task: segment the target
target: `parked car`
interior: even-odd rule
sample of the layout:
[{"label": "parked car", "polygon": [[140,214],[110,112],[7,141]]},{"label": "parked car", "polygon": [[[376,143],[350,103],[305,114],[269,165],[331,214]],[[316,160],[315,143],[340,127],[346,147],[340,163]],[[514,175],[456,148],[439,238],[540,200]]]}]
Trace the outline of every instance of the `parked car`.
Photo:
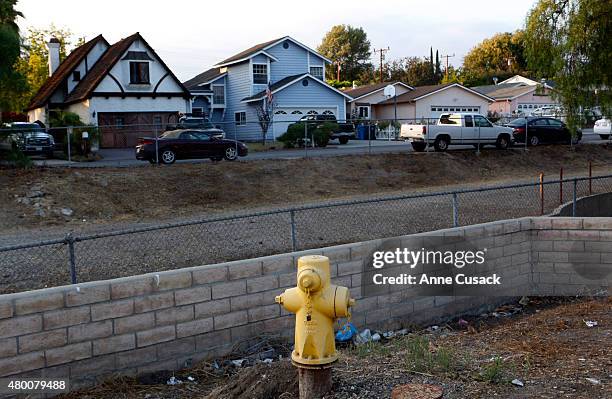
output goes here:
[{"label": "parked car", "polygon": [[536,146],[542,143],[568,143],[572,141],[577,144],[582,138],[582,133],[579,129],[576,137],[572,139],[571,134],[565,123],[558,119],[547,117],[530,117],[526,118],[518,118],[505,125],[513,129],[513,143],[525,143],[525,136],[527,136],[528,144],[532,146]]},{"label": "parked car", "polygon": [[156,163],[156,146],[159,161],[165,164],[172,164],[178,159],[189,159],[210,158],[211,160],[218,161],[225,159],[229,161],[234,161],[238,156],[242,157],[248,155],[248,148],[244,143],[233,140],[224,139],[212,134],[209,130],[189,129],[179,129],[166,132],[157,139],[149,137],[144,137],[140,138],[135,149],[136,158],[140,160],[146,160],[152,163]]},{"label": "parked car", "polygon": [[0,150],[9,151],[14,147],[29,155],[44,155],[49,158],[53,157],[53,153],[55,146],[55,142],[53,136],[49,134],[39,125],[35,123],[19,122],[15,122],[7,124],[0,134]]},{"label": "parked car", "polygon": [[166,131],[176,130],[183,129],[194,129],[203,130],[208,132],[213,135],[221,138],[225,138],[225,133],[221,128],[217,127],[206,118],[192,117],[182,117],[177,124],[170,124],[166,126]]},{"label": "parked car", "polygon": [[601,139],[606,140],[610,138],[610,134],[612,133],[612,123],[610,119],[603,118],[596,121],[594,125],[594,133],[599,135]]},{"label": "parked car", "polygon": [[354,124],[350,123],[338,122],[334,114],[322,114],[318,115],[306,115],[299,119],[299,123],[308,122],[310,125],[310,122],[318,122],[312,125],[318,126],[326,122],[334,123],[338,125],[338,129],[331,133],[330,140],[338,139],[341,144],[346,144],[351,139],[355,139],[355,128]]},{"label": "parked car", "polygon": [[402,124],[400,132],[400,138],[411,142],[414,151],[424,151],[427,144],[433,145],[435,151],[446,151],[450,145],[462,145],[469,144],[477,146],[493,145],[501,149],[507,149],[511,143],[512,129],[494,124],[482,115],[473,113],[452,113],[441,115],[435,125],[426,125]]}]

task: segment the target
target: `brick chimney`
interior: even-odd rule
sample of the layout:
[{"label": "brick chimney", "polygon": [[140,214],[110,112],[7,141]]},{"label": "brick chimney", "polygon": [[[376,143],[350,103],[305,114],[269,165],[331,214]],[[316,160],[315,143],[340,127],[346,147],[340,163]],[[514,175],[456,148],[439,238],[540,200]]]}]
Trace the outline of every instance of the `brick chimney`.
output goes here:
[{"label": "brick chimney", "polygon": [[59,66],[60,62],[60,41],[56,38],[51,38],[47,44],[48,52],[49,76],[50,76],[56,71]]}]

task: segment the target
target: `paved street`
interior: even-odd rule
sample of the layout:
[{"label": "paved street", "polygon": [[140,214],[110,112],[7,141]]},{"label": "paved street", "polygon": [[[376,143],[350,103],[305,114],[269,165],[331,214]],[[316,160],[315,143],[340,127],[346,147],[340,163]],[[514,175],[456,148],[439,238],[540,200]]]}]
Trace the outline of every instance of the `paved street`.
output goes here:
[{"label": "paved street", "polygon": [[[412,147],[408,142],[379,140],[366,141],[354,140],[343,146],[333,141],[325,148],[314,148],[253,152],[240,160],[279,159],[289,159],[313,156],[320,157],[326,157],[346,155],[391,153],[402,152],[413,152]],[[36,159],[35,163],[40,166],[64,167],[70,165],[74,167],[120,167],[149,166],[148,162],[135,160],[133,148],[124,149],[102,149],[99,153],[104,157],[101,161],[90,162],[70,163],[63,160],[56,160]],[[582,144],[598,144],[606,142],[597,135],[593,134],[592,129],[584,129]],[[177,161],[178,164],[185,163],[202,163],[211,161],[206,160],[189,160]],[[473,149],[473,146],[453,146],[449,151],[464,149]]]}]

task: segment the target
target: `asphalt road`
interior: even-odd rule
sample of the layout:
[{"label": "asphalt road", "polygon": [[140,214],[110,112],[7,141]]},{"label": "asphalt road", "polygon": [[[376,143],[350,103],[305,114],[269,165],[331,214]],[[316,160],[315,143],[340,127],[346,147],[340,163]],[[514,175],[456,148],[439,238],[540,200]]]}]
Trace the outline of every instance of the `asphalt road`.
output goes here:
[{"label": "asphalt road", "polygon": [[[414,152],[409,142],[379,140],[367,141],[354,140],[343,146],[333,141],[325,148],[314,148],[253,152],[240,160],[281,159],[291,159],[307,157],[329,157],[346,155],[372,154],[405,152],[407,153]],[[35,163],[40,166],[63,167],[67,166],[76,167],[120,167],[149,166],[149,162],[136,160],[133,148],[125,149],[104,149],[99,152],[104,157],[101,161],[90,162],[70,163],[63,160],[54,160],[36,159]],[[592,129],[584,129],[582,144],[598,144],[607,142],[597,135],[593,134]],[[177,161],[176,164],[211,162],[206,160],[187,160]],[[474,148],[471,146],[453,146],[449,151]]]}]

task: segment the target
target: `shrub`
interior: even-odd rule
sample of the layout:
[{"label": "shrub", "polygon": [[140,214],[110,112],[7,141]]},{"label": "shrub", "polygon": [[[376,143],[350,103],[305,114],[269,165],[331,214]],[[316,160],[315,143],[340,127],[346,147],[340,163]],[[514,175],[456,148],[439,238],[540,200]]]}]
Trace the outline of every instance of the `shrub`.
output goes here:
[{"label": "shrub", "polygon": [[2,154],[2,157],[5,157],[9,164],[16,168],[25,169],[29,168],[33,166],[33,161],[18,148],[14,145],[13,148],[5,154]]},{"label": "shrub", "polygon": [[314,140],[315,145],[319,147],[323,147],[327,146],[332,133],[338,129],[338,125],[336,123],[326,122],[320,125],[313,123],[308,123],[307,130],[305,133],[305,127],[303,122],[299,122],[289,126],[287,132],[277,138],[277,140],[283,143],[286,148],[293,148],[303,146],[305,134],[309,140]]}]

